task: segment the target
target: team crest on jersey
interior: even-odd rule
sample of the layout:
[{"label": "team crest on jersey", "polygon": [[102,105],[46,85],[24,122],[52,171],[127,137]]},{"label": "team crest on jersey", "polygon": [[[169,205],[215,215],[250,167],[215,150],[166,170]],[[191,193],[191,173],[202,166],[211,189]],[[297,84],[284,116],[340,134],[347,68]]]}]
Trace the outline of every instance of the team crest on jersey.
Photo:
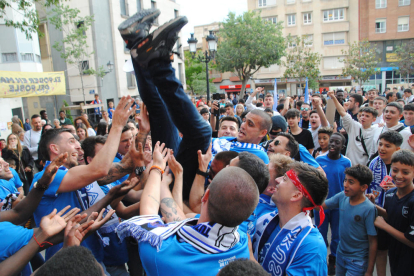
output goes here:
[{"label": "team crest on jersey", "polygon": [[402,211],[402,215],[403,217],[408,218],[409,207],[407,206],[403,206]]},{"label": "team crest on jersey", "polygon": [[356,221],[357,222],[361,221],[361,216],[357,215],[354,217],[355,222]]}]

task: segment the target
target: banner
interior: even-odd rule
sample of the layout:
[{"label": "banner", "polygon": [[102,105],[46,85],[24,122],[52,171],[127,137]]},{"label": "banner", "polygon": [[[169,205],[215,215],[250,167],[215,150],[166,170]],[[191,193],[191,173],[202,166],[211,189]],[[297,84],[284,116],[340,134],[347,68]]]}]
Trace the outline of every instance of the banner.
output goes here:
[{"label": "banner", "polygon": [[4,71],[0,71],[0,98],[28,97],[39,96],[64,95],[66,94],[65,76],[63,71],[59,72],[24,72]]},{"label": "banner", "polygon": [[274,84],[274,101],[273,110],[276,111],[277,111],[278,101],[278,97],[277,84],[277,80],[275,77]]}]

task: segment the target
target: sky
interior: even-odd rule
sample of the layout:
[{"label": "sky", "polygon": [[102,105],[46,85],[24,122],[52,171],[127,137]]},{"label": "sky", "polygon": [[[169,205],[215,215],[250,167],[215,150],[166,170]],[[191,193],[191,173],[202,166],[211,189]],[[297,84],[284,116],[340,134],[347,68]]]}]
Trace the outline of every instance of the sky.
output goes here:
[{"label": "sky", "polygon": [[224,20],[227,16],[229,12],[234,12],[238,15],[243,13],[243,12],[247,11],[247,0],[210,0],[206,1],[194,0],[176,0],[177,3],[180,4],[180,15],[187,17],[189,22],[183,28],[181,34],[181,40],[184,46],[188,46],[187,40],[194,31],[194,26],[202,25],[207,24],[218,21],[219,22]]}]

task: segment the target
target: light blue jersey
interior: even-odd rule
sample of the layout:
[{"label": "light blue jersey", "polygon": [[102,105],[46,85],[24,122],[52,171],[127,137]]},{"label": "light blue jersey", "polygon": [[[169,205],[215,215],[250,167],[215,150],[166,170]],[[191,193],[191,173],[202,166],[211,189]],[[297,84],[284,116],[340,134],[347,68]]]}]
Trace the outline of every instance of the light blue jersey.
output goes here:
[{"label": "light blue jersey", "polygon": [[33,235],[33,229],[27,229],[21,226],[17,226],[9,222],[0,222],[0,262],[1,262],[10,257],[16,253],[23,247],[28,244],[31,239]]},{"label": "light blue jersey", "polygon": [[0,201],[4,199],[9,195],[13,193],[17,193],[18,192],[14,182],[2,179],[0,179]]},{"label": "light blue jersey", "polygon": [[12,182],[15,185],[16,189],[22,187],[23,185],[23,184],[17,172],[17,171],[12,168],[10,168],[11,173],[12,171],[13,177],[13,178],[8,181]]},{"label": "light blue jersey", "polygon": [[345,177],[345,173],[344,172],[346,168],[351,167],[351,162],[349,158],[345,157],[341,154],[341,156],[339,159],[335,160],[329,158],[328,155],[320,156],[317,157],[316,160],[320,165],[325,172],[327,177],[329,186],[328,199],[339,193],[343,191],[344,189],[343,185]]}]

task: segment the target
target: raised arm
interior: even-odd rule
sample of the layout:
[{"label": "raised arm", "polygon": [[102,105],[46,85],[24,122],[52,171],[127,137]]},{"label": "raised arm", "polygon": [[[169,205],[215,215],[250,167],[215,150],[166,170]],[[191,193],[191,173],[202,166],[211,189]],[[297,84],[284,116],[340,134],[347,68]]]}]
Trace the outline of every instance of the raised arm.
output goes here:
[{"label": "raised arm", "polygon": [[327,93],[327,97],[328,95],[333,101],[335,105],[337,111],[341,117],[344,117],[346,114],[346,112],[344,108],[343,107],[336,98],[334,94],[334,91],[330,91]]},{"label": "raised arm", "polygon": [[167,167],[165,172],[162,177],[160,193],[160,210],[165,221],[167,223],[175,221],[180,221],[186,219],[186,217],[184,213],[177,203],[173,198],[171,193],[169,189],[169,186],[173,179],[172,175],[169,171],[169,168]]},{"label": "raised arm", "polygon": [[312,106],[314,106],[315,107],[318,114],[320,118],[322,127],[328,127],[329,125],[329,123],[326,117],[322,107],[321,104],[321,100],[318,98],[313,98],[312,101]]},{"label": "raised arm", "polygon": [[289,97],[287,97],[285,101],[284,106],[280,113],[283,117],[286,114],[289,109],[290,102],[291,98]]},{"label": "raised arm", "polygon": [[214,114],[214,110],[218,110],[219,109],[218,104],[216,101],[212,101],[211,106],[210,123],[211,129],[212,127],[212,132],[215,132],[216,130],[216,116]]},{"label": "raised arm", "polygon": [[256,108],[252,103],[254,98],[258,92],[262,91],[263,89],[259,87],[257,87],[254,92],[250,95],[249,96],[246,101],[246,104],[245,102],[248,111],[252,110]]},{"label": "raised arm", "polygon": [[183,210],[183,200],[182,196],[183,192],[183,168],[180,163],[176,160],[174,156],[171,154],[168,160],[168,162],[170,169],[174,176],[174,183],[172,191],[172,196],[175,201],[181,210]]},{"label": "raised arm", "polygon": [[50,183],[52,182],[59,167],[65,163],[67,157],[67,153],[62,154],[54,160],[52,162],[45,170],[44,174],[39,180],[35,188],[32,189],[25,198],[18,203],[13,209],[6,211],[0,212],[0,221],[7,221],[12,223],[18,225],[24,222],[29,219],[38,206],[46,189],[48,188]]},{"label": "raised arm", "polygon": [[74,191],[84,187],[108,174],[111,167],[118,148],[119,142],[122,132],[122,130],[131,114],[135,114],[135,107],[131,108],[133,101],[129,96],[127,97],[122,97],[114,113],[112,123],[111,131],[104,146],[93,159],[91,163],[87,165],[79,166],[69,169],[62,181],[57,192],[61,193]]}]

